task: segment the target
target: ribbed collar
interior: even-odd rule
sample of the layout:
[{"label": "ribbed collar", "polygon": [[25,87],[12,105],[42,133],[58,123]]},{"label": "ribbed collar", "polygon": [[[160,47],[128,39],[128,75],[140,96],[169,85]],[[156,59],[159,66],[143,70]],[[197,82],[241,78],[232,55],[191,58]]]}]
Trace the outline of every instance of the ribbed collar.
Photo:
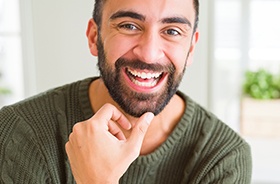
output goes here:
[{"label": "ribbed collar", "polygon": [[153,152],[147,155],[141,156],[136,159],[134,163],[134,164],[138,165],[139,164],[153,164],[157,162],[163,158],[168,152],[173,150],[173,146],[181,139],[183,134],[185,133],[188,126],[192,121],[193,116],[195,108],[195,103],[190,98],[180,91],[177,91],[177,94],[184,99],[184,100],[187,105],[184,113],[181,119],[169,136],[164,143],[160,146]]}]

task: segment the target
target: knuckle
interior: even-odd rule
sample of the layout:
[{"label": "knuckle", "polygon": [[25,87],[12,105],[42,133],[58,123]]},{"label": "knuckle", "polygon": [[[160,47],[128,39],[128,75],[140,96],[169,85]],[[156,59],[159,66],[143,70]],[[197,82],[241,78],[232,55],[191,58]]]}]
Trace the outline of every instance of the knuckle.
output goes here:
[{"label": "knuckle", "polygon": [[65,148],[65,149],[68,154],[69,150],[70,145],[69,144],[71,143],[67,142],[66,141]]},{"label": "knuckle", "polygon": [[144,129],[141,125],[139,128],[139,131],[141,134],[145,134],[146,130],[145,132],[145,127]]},{"label": "knuckle", "polygon": [[79,132],[81,128],[81,123],[78,123],[74,124],[74,125],[72,129],[72,132],[75,133],[79,133]]},{"label": "knuckle", "polygon": [[70,133],[69,137],[68,138],[68,142],[66,142],[65,146],[66,148],[66,146],[69,147],[71,143],[76,142],[74,141],[75,139],[75,135],[74,137],[73,133]]},{"label": "knuckle", "polygon": [[148,128],[148,124],[146,123],[142,123],[140,127],[139,125],[139,132],[143,134],[146,134],[146,132]]}]

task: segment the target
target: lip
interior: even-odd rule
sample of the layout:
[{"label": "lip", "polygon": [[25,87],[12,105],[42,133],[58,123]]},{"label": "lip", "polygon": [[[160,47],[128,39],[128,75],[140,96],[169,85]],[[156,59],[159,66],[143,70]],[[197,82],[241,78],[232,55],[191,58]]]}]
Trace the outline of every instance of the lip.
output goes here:
[{"label": "lip", "polygon": [[[144,85],[140,85],[134,84],[136,83],[132,81],[132,77],[128,75],[128,68],[123,68],[122,71],[125,81],[128,85],[128,87],[132,89],[133,91],[143,93],[152,93],[158,91],[162,88],[165,83],[165,82],[167,79],[168,74],[164,72],[160,75],[160,77],[156,80],[152,77],[147,77],[150,79],[140,79],[140,77],[138,82],[142,83]],[[145,70],[137,70],[137,72],[142,73],[152,74],[152,76],[158,76],[158,73]],[[156,83],[154,86],[146,85],[145,84],[145,83],[149,83],[151,81],[156,81]]]}]

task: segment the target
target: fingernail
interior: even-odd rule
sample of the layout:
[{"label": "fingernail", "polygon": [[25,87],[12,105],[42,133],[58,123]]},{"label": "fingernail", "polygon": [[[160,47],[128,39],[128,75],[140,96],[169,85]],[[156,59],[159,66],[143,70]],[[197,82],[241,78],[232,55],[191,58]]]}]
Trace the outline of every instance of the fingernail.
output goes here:
[{"label": "fingernail", "polygon": [[145,118],[147,123],[150,124],[153,118],[154,118],[154,114],[149,112],[149,114],[148,112]]}]

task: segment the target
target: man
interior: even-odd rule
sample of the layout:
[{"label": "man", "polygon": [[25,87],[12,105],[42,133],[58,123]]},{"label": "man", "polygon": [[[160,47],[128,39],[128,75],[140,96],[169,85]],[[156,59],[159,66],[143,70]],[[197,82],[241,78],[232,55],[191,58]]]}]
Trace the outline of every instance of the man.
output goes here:
[{"label": "man", "polygon": [[6,183],[126,183],[157,183],[161,184],[180,183],[250,183],[251,173],[251,158],[249,145],[227,126],[210,113],[205,110],[177,89],[186,67],[192,63],[194,49],[199,36],[197,28],[198,16],[198,0],[97,0],[93,17],[88,24],[87,34],[90,51],[94,56],[98,56],[98,66],[100,70],[101,76],[95,78],[87,79],[63,86],[2,109],[0,114],[1,120],[0,128],[1,182]]}]

